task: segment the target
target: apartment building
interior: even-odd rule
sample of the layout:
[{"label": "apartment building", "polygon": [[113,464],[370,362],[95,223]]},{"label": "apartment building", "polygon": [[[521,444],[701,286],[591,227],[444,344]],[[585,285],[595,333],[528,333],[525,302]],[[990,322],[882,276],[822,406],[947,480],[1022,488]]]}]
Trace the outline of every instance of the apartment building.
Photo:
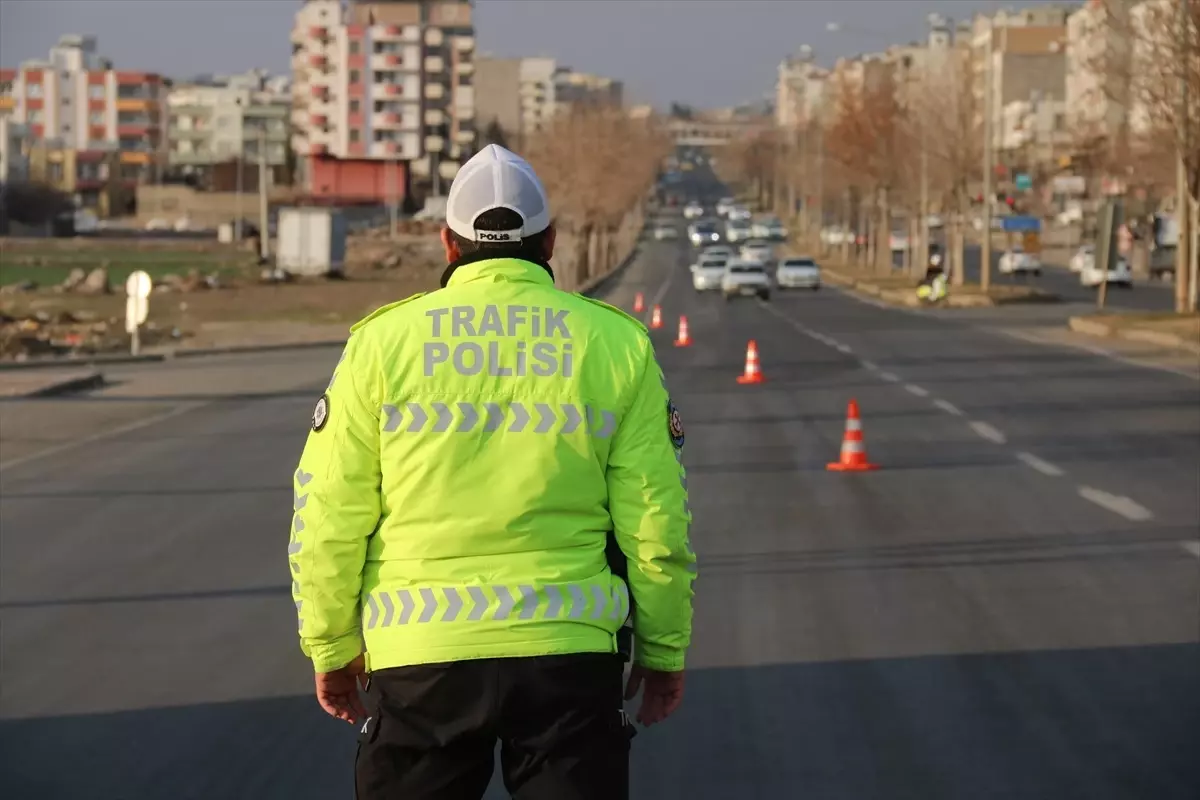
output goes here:
[{"label": "apartment building", "polygon": [[527,137],[548,128],[557,114],[573,106],[594,104],[619,106],[623,104],[623,83],[615,79],[578,71],[558,64],[556,59],[545,57],[505,58],[483,57],[478,60],[478,79],[477,112],[481,131],[495,124],[514,147],[520,148]]},{"label": "apartment building", "polygon": [[475,105],[473,3],[468,0],[381,0],[343,4],[340,0],[308,0],[297,12],[292,33],[292,144],[303,164],[304,186],[311,195],[369,202],[397,200],[408,194],[413,182],[427,183],[435,194],[475,150],[477,135]]},{"label": "apartment building", "polygon": [[[287,77],[271,77],[262,71],[256,70],[238,75],[204,77],[173,87],[168,97],[170,147],[168,161],[172,174],[191,177],[201,186],[220,191],[231,191],[247,177],[237,173],[238,163],[257,165],[262,154],[274,181],[286,181],[290,142],[291,86]],[[257,170],[252,170],[251,180],[256,187]]]},{"label": "apartment building", "polygon": [[27,125],[17,122],[11,116],[0,116],[0,184],[25,182],[29,179],[29,131]]},{"label": "apartment building", "polygon": [[95,146],[84,150],[68,146],[62,139],[41,139],[30,144],[28,151],[29,180],[50,187],[75,199],[78,207],[90,210],[101,218],[127,215],[135,210],[135,185],[123,176],[123,158],[125,153],[114,146]]},{"label": "apartment building", "polygon": [[780,128],[790,130],[802,127],[809,121],[818,117],[825,99],[830,72],[816,64],[811,48],[803,47],[796,56],[785,59],[778,66],[775,99],[775,123]]},{"label": "apartment building", "polygon": [[1075,7],[1045,6],[1016,11],[1002,10],[991,16],[980,15],[974,20],[970,56],[972,90],[977,123],[983,125],[985,102],[990,99],[993,145],[1000,163],[1024,166],[1033,161],[1050,160],[1070,149],[1071,136],[1066,117],[1066,67],[1067,21]]},{"label": "apartment building", "polygon": [[1111,148],[1117,146],[1127,132],[1129,101],[1129,72],[1132,50],[1129,33],[1129,12],[1137,3],[1132,0],[1090,0],[1067,19],[1066,86],[1065,90],[1067,123],[1078,148],[1092,149],[1093,143]]},{"label": "apartment building", "polygon": [[165,106],[168,82],[156,73],[116,70],[110,61],[99,56],[95,36],[66,35],[50,50],[48,59],[29,61],[14,69],[0,69],[0,115],[10,115],[15,121],[28,124],[32,140],[49,142],[54,150],[106,153],[115,149],[119,154],[118,179],[129,182],[152,181],[159,175],[165,156]]}]

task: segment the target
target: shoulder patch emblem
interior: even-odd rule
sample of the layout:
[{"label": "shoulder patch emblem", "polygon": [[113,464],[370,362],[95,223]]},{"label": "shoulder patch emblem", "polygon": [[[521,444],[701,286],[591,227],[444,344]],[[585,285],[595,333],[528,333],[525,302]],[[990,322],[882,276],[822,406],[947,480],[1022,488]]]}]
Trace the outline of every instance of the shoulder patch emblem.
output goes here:
[{"label": "shoulder patch emblem", "polygon": [[317,402],[312,415],[312,429],[315,433],[321,431],[326,425],[329,415],[329,399],[327,394],[321,397]]},{"label": "shoulder patch emblem", "polygon": [[676,449],[680,449],[684,446],[685,434],[683,425],[679,411],[672,401],[668,400],[667,408],[668,428],[669,435],[673,445]]}]

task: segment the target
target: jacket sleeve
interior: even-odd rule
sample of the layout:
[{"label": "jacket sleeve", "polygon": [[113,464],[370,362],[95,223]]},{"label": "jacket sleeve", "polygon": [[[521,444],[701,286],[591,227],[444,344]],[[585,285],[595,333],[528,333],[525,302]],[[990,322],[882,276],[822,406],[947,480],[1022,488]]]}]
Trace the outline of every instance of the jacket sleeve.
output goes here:
[{"label": "jacket sleeve", "polygon": [[669,409],[673,409],[659,364],[647,339],[641,380],[630,408],[620,424],[610,452],[607,473],[609,505],[618,544],[627,559],[630,589],[634,599],[635,660],[644,667],[664,671],[682,671],[691,636],[693,581],[696,575],[696,560],[689,543],[688,532],[691,516],[688,506],[686,475],[682,462],[683,426],[676,430]]},{"label": "jacket sleeve", "polygon": [[312,661],[316,672],[327,672],[343,667],[362,652],[359,605],[362,576],[368,540],[377,527],[381,511],[381,475],[379,451],[379,405],[371,400],[378,372],[361,333],[351,336],[330,382],[313,415],[310,432],[294,477],[294,504],[288,552],[302,650]]}]

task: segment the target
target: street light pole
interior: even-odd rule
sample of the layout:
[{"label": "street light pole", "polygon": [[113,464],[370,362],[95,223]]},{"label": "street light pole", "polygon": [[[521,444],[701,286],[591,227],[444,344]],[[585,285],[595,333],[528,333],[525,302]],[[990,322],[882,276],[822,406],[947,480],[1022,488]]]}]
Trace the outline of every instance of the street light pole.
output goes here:
[{"label": "street light pole", "polygon": [[1193,243],[1193,238],[1190,224],[1192,219],[1186,160],[1190,143],[1190,114],[1188,85],[1190,78],[1189,62],[1190,36],[1190,0],[1181,0],[1179,7],[1178,28],[1179,53],[1178,62],[1182,68],[1179,89],[1178,134],[1178,155],[1176,181],[1176,224],[1178,235],[1176,250],[1176,310],[1182,312],[1196,308],[1196,288],[1197,276],[1191,269],[1194,258],[1189,252]]}]

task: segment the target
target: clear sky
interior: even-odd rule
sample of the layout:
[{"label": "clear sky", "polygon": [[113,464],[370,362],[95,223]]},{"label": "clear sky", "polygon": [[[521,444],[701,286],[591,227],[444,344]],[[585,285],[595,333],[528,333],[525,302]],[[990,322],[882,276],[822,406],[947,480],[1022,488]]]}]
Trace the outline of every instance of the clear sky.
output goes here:
[{"label": "clear sky", "polygon": [[[976,11],[1013,7],[1008,3],[985,0],[477,0],[476,9],[478,52],[501,56],[542,55],[555,57],[560,63],[624,80],[630,100],[665,106],[673,100],[702,107],[724,106],[758,100],[773,89],[777,63],[804,43],[813,46],[820,62],[923,38],[929,12],[966,20]],[[0,0],[0,64],[7,67],[29,58],[45,57],[51,45],[64,33],[96,34],[102,53],[120,68],[161,72],[176,77],[262,67],[280,73],[288,71],[290,26],[300,0]],[[843,24],[840,33],[827,32],[830,21]]]}]

